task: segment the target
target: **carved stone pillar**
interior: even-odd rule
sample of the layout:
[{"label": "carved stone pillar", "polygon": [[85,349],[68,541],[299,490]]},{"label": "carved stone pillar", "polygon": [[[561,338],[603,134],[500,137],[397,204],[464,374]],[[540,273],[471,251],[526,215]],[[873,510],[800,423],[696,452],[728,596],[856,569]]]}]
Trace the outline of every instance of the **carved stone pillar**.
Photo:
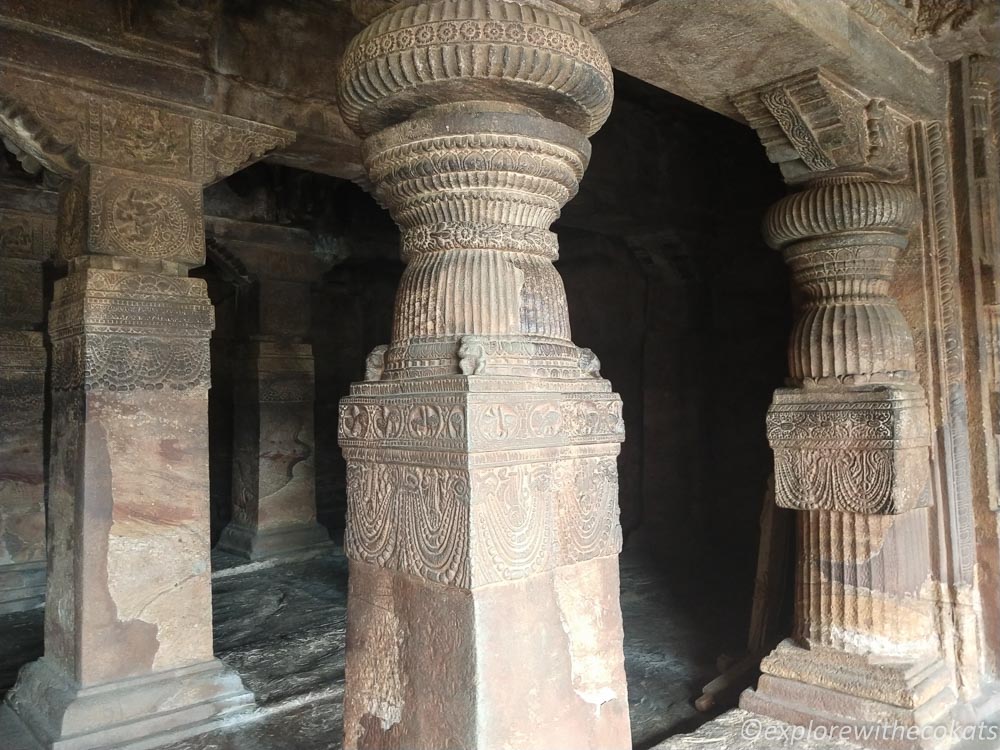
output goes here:
[{"label": "carved stone pillar", "polygon": [[310,284],[322,273],[319,261],[313,256],[311,236],[306,231],[213,218],[210,223],[213,237],[247,269],[253,283],[239,291],[240,340],[236,342],[234,432],[232,488],[233,516],[219,540],[218,548],[249,560],[314,551],[333,545],[325,528],[317,523],[314,471],[314,367],[311,343],[307,343],[310,325]]},{"label": "carved stone pillar", "polygon": [[17,210],[0,209],[0,613],[30,609],[43,604],[45,589],[45,428],[44,421],[47,354],[41,329],[44,319],[43,263],[51,256],[54,243],[54,217]]},{"label": "carved stone pillar", "polygon": [[908,122],[881,101],[873,101],[818,71],[743,95],[735,101],[797,192],[777,203],[764,219],[767,242],[783,251],[801,302],[789,346],[790,386],[777,391],[767,418],[768,437],[775,454],[776,503],[800,511],[795,634],[764,660],[758,689],[744,694],[741,706],[794,723],[925,725],[942,719],[955,702],[951,672],[942,659],[937,626],[928,523],[930,429],[924,391],[917,378],[912,335],[890,290],[894,266],[919,218],[919,202],[913,189],[902,183],[908,171]]},{"label": "carved stone pillar", "polygon": [[623,658],[617,556],[620,549],[616,458],[623,435],[620,399],[599,375],[596,357],[572,344],[563,283],[552,265],[559,248],[549,226],[576,191],[589,157],[588,137],[603,124],[612,103],[612,71],[596,39],[578,24],[579,6],[482,0],[432,0],[413,3],[355,3],[364,20],[383,10],[348,48],[341,71],[339,103],[347,123],[363,137],[363,160],[376,194],[402,229],[402,255],[408,263],[397,297],[392,341],[369,356],[366,379],[341,402],[340,439],[348,464],[347,554],[350,560],[344,741],[347,748],[630,747],[630,735]]},{"label": "carved stone pillar", "polygon": [[57,283],[48,327],[52,345],[52,440],[50,466],[49,561],[44,657],[24,668],[6,701],[45,746],[76,749],[106,747],[140,739],[150,745],[207,728],[223,714],[253,702],[238,676],[213,657],[209,522],[207,393],[209,386],[209,340],[214,315],[203,280],[187,278],[188,269],[204,262],[202,186],[284,140],[284,133],[229,120],[215,121],[133,100],[111,100],[73,90],[27,84],[0,92],[3,125],[29,151],[70,176],[61,196],[58,243],[69,273]]},{"label": "carved stone pillar", "polygon": [[0,610],[1,614],[40,606],[44,600],[45,578],[45,519],[44,420],[47,354],[41,329],[44,317],[43,263],[51,254],[54,230],[54,219],[14,210],[0,210]]}]

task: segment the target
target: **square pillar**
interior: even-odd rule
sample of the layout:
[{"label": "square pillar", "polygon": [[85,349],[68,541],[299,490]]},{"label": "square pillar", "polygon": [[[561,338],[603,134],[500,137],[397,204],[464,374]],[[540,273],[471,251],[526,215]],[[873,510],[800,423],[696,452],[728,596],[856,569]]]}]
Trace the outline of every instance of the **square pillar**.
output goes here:
[{"label": "square pillar", "polygon": [[53,216],[16,209],[0,209],[0,602],[0,613],[21,611],[43,605],[45,592],[45,393],[48,356],[42,331],[45,314],[44,266],[51,256],[54,243],[55,223]]},{"label": "square pillar", "polygon": [[247,560],[313,555],[334,549],[327,529],[317,522],[314,468],[314,366],[312,346],[307,339],[310,326],[310,284],[320,276],[322,266],[313,253],[312,236],[304,230],[212,217],[208,223],[214,242],[246,270],[249,281],[238,288],[238,337],[234,344],[234,434],[232,480],[232,518],[220,537],[216,548]]},{"label": "square pillar", "polygon": [[237,354],[235,388],[233,474],[233,516],[218,543],[218,549],[252,560],[307,552],[318,547],[333,549],[328,532],[316,520],[313,413],[314,403],[314,371],[311,345],[261,337],[242,346]]},{"label": "square pillar", "polygon": [[920,215],[918,195],[908,183],[911,123],[899,112],[817,69],[738,96],[735,102],[796,190],[773,206],[763,220],[767,243],[783,252],[800,301],[788,348],[789,386],[776,391],[767,419],[767,435],[775,457],[775,503],[799,512],[794,633],[762,661],[758,687],[741,695],[740,707],[795,724],[872,729],[898,728],[910,735],[901,740],[890,731],[871,732],[870,746],[894,750],[938,746],[945,726],[956,717],[958,688],[955,671],[945,658],[928,509],[934,501],[930,481],[931,426],[925,390],[919,379],[912,332],[892,292],[891,280]]},{"label": "square pillar", "polygon": [[559,241],[549,228],[577,187],[590,158],[589,140],[611,111],[612,70],[597,40],[579,25],[576,2],[525,5],[499,0],[426,0],[414,3],[354,4],[368,24],[344,54],[338,101],[346,123],[361,136],[364,163],[376,197],[400,227],[406,268],[397,294],[392,340],[369,355],[365,377],[340,404],[340,441],[347,463],[348,516],[345,544],[350,566],[344,723],[346,749],[631,748],[617,557],[621,546],[616,459],[624,436],[620,399],[600,375],[597,357],[572,343],[565,292],[554,263]]},{"label": "square pillar", "polygon": [[45,593],[45,511],[44,420],[47,355],[41,331],[0,330],[0,501],[0,614],[31,609],[43,605]]},{"label": "square pillar", "polygon": [[209,339],[215,316],[203,282],[186,274],[205,259],[202,188],[290,139],[287,132],[185,109],[167,109],[125,96],[119,99],[11,75],[3,79],[0,113],[5,131],[48,168],[67,177],[60,197],[58,247],[68,273],[57,283],[50,315],[52,418],[49,482],[48,574],[44,656],[23,668],[5,703],[43,746],[60,750],[86,750],[135,743],[148,748],[203,731],[254,701],[238,676],[214,657],[209,536],[208,438]]}]

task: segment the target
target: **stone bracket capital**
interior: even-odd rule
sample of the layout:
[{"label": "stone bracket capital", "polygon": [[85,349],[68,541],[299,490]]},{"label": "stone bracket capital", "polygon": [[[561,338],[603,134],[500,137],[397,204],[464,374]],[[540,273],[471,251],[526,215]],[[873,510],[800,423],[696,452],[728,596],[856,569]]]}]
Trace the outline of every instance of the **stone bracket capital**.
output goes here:
[{"label": "stone bracket capital", "polygon": [[910,121],[884,100],[868,96],[821,69],[814,69],[735,96],[733,103],[761,139],[771,161],[779,165],[788,183],[804,182],[834,171],[869,173],[879,179],[892,181],[903,178],[908,172],[909,135]]},{"label": "stone bracket capital", "polygon": [[240,119],[167,104],[158,101],[120,93],[99,92],[35,79],[10,71],[0,72],[0,135],[29,158],[62,175],[73,175],[90,163],[132,170],[141,173],[206,185],[230,175],[273,150],[290,144],[294,138],[293,132]]}]

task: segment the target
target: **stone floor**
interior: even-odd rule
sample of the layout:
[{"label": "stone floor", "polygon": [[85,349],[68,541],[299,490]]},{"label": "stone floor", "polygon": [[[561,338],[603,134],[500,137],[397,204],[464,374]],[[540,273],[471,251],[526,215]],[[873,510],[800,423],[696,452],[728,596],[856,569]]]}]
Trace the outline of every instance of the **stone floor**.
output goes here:
[{"label": "stone floor", "polygon": [[[168,750],[326,750],[340,747],[345,635],[346,566],[342,558],[330,556],[276,566],[233,567],[235,561],[221,556],[214,561],[215,652],[241,674],[247,687],[257,695],[257,709],[233,725],[170,745]],[[715,594],[707,600],[703,592],[720,590],[713,585],[674,584],[654,572],[662,568],[628,555],[622,558],[622,602],[626,634],[625,647],[634,748],[644,750],[677,733],[690,731],[709,718],[693,709],[692,701],[704,683],[713,677],[716,654],[741,642],[745,623],[733,615],[732,596]],[[20,665],[41,655],[41,610],[0,617],[0,693],[11,685]],[[14,737],[8,720],[0,719],[0,750],[27,750],[31,745]]]}]

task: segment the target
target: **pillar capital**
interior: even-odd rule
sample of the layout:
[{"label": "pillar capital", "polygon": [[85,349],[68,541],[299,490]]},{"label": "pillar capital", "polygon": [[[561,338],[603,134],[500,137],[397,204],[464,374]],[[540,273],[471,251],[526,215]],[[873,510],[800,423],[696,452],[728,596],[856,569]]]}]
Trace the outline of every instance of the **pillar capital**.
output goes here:
[{"label": "pillar capital", "polygon": [[23,151],[52,171],[68,177],[91,164],[204,186],[225,178],[274,150],[292,142],[294,134],[283,129],[118,92],[98,91],[29,78],[11,70],[0,73],[0,132]]},{"label": "pillar capital", "polygon": [[908,174],[909,132],[910,120],[883,99],[868,96],[821,69],[813,69],[733,97],[733,104],[758,134],[771,161],[779,165],[786,180],[791,184],[801,184],[834,172],[863,173],[875,180],[896,181]]}]

